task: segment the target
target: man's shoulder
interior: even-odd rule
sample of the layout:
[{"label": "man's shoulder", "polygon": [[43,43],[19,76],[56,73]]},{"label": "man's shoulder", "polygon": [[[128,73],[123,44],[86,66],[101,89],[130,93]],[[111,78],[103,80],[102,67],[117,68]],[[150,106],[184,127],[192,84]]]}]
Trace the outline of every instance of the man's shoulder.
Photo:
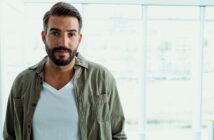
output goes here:
[{"label": "man's shoulder", "polygon": [[16,76],[21,78],[22,77],[28,77],[35,73],[35,70],[29,69],[31,68],[26,68],[26,69],[20,72],[20,73]]},{"label": "man's shoulder", "polygon": [[94,71],[103,72],[109,74],[111,73],[107,67],[98,62],[95,62],[87,60],[88,66],[88,70],[90,71]]},{"label": "man's shoulder", "polygon": [[90,69],[94,69],[102,71],[108,71],[108,70],[105,66],[101,64],[96,62],[88,61],[88,68]]},{"label": "man's shoulder", "polygon": [[29,67],[19,73],[16,77],[14,82],[16,83],[25,82],[25,83],[28,82],[34,78],[35,78],[36,73],[40,73],[42,71],[44,62],[46,61],[46,56],[45,58],[41,60],[41,61],[36,64]]},{"label": "man's shoulder", "polygon": [[18,74],[16,79],[28,78],[28,79],[32,77],[37,73],[41,73],[43,70],[44,63],[47,61],[47,57],[44,57],[43,59],[36,64],[33,65],[27,68]]},{"label": "man's shoulder", "polygon": [[35,71],[28,68],[24,70],[19,73],[16,77],[14,82],[16,82],[21,83],[19,82],[24,81],[29,82],[30,78],[35,74]]},{"label": "man's shoulder", "polygon": [[115,78],[110,70],[105,66],[99,63],[89,61],[88,64],[89,64],[88,66],[88,70],[94,74],[95,75],[100,77],[98,78],[100,78],[106,81],[111,81],[113,80],[114,82]]},{"label": "man's shoulder", "polygon": [[77,63],[76,64],[81,66],[84,67],[90,71],[96,71],[105,72],[109,72],[109,70],[104,66],[100,64],[86,59],[80,54],[78,54],[77,61]]}]

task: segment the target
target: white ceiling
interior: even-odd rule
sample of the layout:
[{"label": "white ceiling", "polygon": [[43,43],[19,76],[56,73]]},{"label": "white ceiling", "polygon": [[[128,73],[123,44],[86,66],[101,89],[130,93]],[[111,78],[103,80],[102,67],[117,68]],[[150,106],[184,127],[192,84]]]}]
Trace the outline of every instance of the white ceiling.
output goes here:
[{"label": "white ceiling", "polygon": [[[151,5],[179,5],[184,6],[182,5],[197,6],[203,6],[205,5],[210,6],[214,6],[214,0],[65,0],[63,1],[75,4],[94,4],[134,4]],[[21,0],[25,3],[53,3],[58,2],[58,0]]]}]

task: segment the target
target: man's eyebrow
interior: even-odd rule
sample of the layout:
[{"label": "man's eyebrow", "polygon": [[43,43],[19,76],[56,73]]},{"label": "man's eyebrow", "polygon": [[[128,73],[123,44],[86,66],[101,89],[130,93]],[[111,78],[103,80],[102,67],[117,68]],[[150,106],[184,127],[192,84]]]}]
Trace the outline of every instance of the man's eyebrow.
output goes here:
[{"label": "man's eyebrow", "polygon": [[52,28],[48,31],[58,31],[59,33],[60,30],[56,28]]},{"label": "man's eyebrow", "polygon": [[70,32],[77,32],[77,30],[75,29],[71,29],[66,31]]},{"label": "man's eyebrow", "polygon": [[[55,31],[60,32],[61,30],[57,28],[52,28],[48,31]],[[68,32],[78,32],[77,29],[70,29],[68,30],[66,31]]]}]

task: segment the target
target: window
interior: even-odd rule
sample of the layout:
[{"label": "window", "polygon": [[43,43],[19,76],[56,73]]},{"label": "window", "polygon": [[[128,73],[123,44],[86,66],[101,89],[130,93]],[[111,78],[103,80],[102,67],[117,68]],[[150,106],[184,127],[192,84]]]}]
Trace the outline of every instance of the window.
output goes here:
[{"label": "window", "polygon": [[147,30],[148,34],[147,59],[147,78],[147,102],[146,106],[147,114],[147,132],[148,130],[147,139],[150,140],[154,140],[171,139],[175,140],[179,139],[186,140],[190,140],[192,136],[191,129],[192,131],[193,108],[190,104],[194,104],[193,98],[196,94],[193,92],[194,82],[192,76],[192,72],[197,66],[193,65],[194,55],[195,49],[197,49],[199,32],[199,8],[195,7],[166,7],[162,6],[160,7],[152,6],[148,8],[148,21]]},{"label": "window", "polygon": [[213,85],[214,79],[214,61],[213,57],[214,47],[213,48],[214,43],[213,39],[214,33],[214,29],[213,25],[214,21],[214,17],[212,13],[213,13],[214,9],[213,7],[207,7],[205,13],[205,30],[204,32],[205,36],[204,43],[204,48],[203,71],[203,106],[202,104],[203,110],[203,118],[202,125],[204,134],[206,138],[210,138],[207,136],[211,135],[208,133],[213,130],[208,130],[210,129],[210,125],[214,119],[214,109],[213,111],[214,106],[213,102],[214,98],[213,93],[214,89]]},{"label": "window", "polygon": [[[204,7],[192,6],[163,6],[141,5],[137,2],[131,5],[127,4],[96,4],[84,2],[75,4],[83,16],[83,41],[79,48],[80,52],[89,60],[102,64],[112,72],[116,79],[121,100],[126,118],[126,130],[129,139],[139,139],[139,131],[145,132],[145,140],[194,140],[196,134],[202,135],[201,139],[208,140],[210,133],[209,125],[214,116],[214,108],[212,91],[214,90],[212,85],[214,78],[214,63],[213,58],[214,44],[213,40],[214,32],[214,28],[213,24],[214,18],[213,13],[214,7],[205,7],[205,21],[200,22],[200,15],[204,15],[201,11]],[[4,120],[6,104],[9,92],[13,81],[17,74],[24,69],[36,63],[43,58],[46,54],[40,35],[42,28],[42,18],[44,13],[53,3],[30,3],[34,0],[17,5],[16,3],[6,2],[0,8],[3,11],[10,11],[7,16],[0,15],[1,21],[0,25],[1,29],[0,39],[1,47],[1,82],[1,102],[0,102],[2,109],[0,113],[2,120]],[[203,54],[200,50],[200,40],[203,40],[203,36],[200,31],[203,30],[202,23],[204,26],[204,35]],[[202,82],[202,97],[199,97],[197,84]],[[203,79],[198,75],[203,67]],[[145,119],[140,114],[141,110],[145,111]],[[143,130],[139,130],[140,125],[143,121]],[[203,59],[203,66],[200,65],[200,59]],[[199,126],[202,118],[202,127]],[[199,117],[194,114],[200,113]],[[197,99],[202,100],[197,102]],[[202,107],[202,112],[199,108]]]},{"label": "window", "polygon": [[[138,110],[139,105],[133,104],[137,101],[139,86],[139,71],[138,73],[139,65],[139,50],[141,46],[142,33],[141,28],[142,24],[141,17],[141,6],[137,5],[123,5],[118,7],[117,5],[95,5],[91,4],[86,7],[85,16],[86,23],[84,28],[85,34],[85,44],[84,49],[86,57],[93,61],[97,62],[105,66],[110,69],[113,73],[117,80],[117,84],[124,110],[127,122],[127,132],[130,132],[130,138],[133,139],[137,130],[138,119],[137,112],[131,112],[134,110]],[[126,104],[126,102],[130,102],[130,104]]]}]

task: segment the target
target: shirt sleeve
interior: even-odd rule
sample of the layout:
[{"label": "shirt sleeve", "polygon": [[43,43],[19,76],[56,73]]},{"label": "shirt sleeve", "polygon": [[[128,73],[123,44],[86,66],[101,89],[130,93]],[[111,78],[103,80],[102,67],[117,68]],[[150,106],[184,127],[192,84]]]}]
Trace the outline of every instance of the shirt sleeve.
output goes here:
[{"label": "shirt sleeve", "polygon": [[14,118],[13,120],[14,112],[14,108],[13,101],[12,90],[9,96],[6,110],[5,122],[4,123],[3,136],[4,140],[15,140],[16,138],[15,139],[14,123]]},{"label": "shirt sleeve", "polygon": [[[13,84],[8,100],[6,111],[5,122],[4,121],[3,136],[4,140],[21,140],[22,138],[22,132],[23,114],[22,110],[23,108],[22,103],[22,99],[18,97],[14,97],[15,94],[17,90],[15,87],[15,84]],[[14,83],[16,83],[15,81]]]},{"label": "shirt sleeve", "polygon": [[110,102],[109,100],[110,104],[111,121],[112,135],[112,139],[115,140],[126,140],[127,138],[125,134],[124,128],[125,122],[125,118],[122,107],[119,96],[117,88],[115,79],[113,78],[112,77],[110,84]]}]

